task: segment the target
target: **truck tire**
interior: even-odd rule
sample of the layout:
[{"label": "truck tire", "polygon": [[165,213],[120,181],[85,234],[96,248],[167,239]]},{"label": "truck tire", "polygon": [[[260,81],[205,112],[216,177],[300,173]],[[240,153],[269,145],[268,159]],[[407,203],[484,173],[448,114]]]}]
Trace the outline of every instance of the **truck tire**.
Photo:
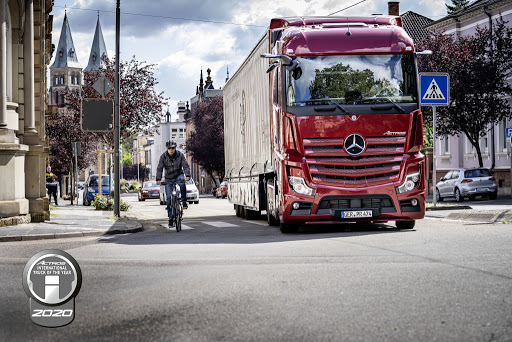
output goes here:
[{"label": "truck tire", "polygon": [[235,205],[236,209],[235,207],[236,212],[236,216],[238,217],[242,217],[241,211],[241,207],[239,205]]},{"label": "truck tire", "polygon": [[268,209],[267,211],[267,221],[269,226],[277,226],[279,225],[279,221],[272,215]]},{"label": "truck tire", "polygon": [[415,225],[415,220],[408,220],[406,221],[396,221],[396,227],[399,229],[413,229]]},{"label": "truck tire", "polygon": [[299,227],[297,224],[285,223],[281,222],[280,225],[280,231],[284,234],[290,234],[297,233],[299,229]]}]

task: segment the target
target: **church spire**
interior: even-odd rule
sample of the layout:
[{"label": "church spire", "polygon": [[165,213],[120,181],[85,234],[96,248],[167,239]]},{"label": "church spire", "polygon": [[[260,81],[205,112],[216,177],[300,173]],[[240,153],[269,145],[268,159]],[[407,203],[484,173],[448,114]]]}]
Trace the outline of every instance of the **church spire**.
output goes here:
[{"label": "church spire", "polygon": [[88,64],[84,71],[98,70],[103,63],[103,59],[107,54],[106,46],[104,40],[100,23],[99,14],[98,12],[98,16],[97,23],[95,33],[92,45],[89,59]]},{"label": "church spire", "polygon": [[74,45],[68,20],[66,12],[65,14],[61,31],[58,45],[54,61],[50,68],[57,68],[68,67],[81,68],[78,61],[77,56]]}]

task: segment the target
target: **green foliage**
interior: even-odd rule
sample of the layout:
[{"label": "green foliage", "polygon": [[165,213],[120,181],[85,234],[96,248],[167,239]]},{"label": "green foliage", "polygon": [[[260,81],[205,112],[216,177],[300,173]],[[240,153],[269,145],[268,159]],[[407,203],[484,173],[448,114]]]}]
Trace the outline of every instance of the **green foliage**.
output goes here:
[{"label": "green foliage", "polygon": [[445,4],[447,11],[448,14],[451,14],[460,10],[466,8],[470,1],[468,0],[451,0],[452,4],[452,5]]},{"label": "green foliage", "polygon": [[[90,204],[93,206],[98,210],[103,210],[110,211],[114,209],[114,200],[113,196],[109,197],[108,197],[101,195],[97,195]],[[123,211],[127,211],[130,207],[127,203],[122,200],[121,199],[120,206],[120,210]]]},{"label": "green foliage", "polygon": [[[479,142],[482,137],[486,136],[490,128],[496,125],[505,118],[512,119],[512,115],[507,98],[512,95],[512,87],[508,81],[512,75],[512,59],[510,55],[512,48],[512,28],[506,25],[502,18],[498,18],[493,26],[492,38],[493,46],[489,44],[490,31],[486,28],[477,28],[475,35],[458,37],[439,33],[433,34],[425,40],[417,43],[417,50],[433,50],[433,55],[418,58],[418,67],[420,72],[447,72],[450,76],[450,102],[448,107],[438,107],[436,128],[438,136],[449,135],[459,136],[464,135],[474,147],[478,157],[479,167],[483,167],[483,159]],[[431,110],[423,107],[425,122],[432,121]]]}]

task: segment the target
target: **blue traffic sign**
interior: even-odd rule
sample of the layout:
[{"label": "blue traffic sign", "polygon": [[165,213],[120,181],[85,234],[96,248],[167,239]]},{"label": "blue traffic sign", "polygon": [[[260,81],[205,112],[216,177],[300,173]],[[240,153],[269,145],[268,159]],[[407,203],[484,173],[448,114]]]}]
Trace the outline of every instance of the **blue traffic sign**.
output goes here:
[{"label": "blue traffic sign", "polygon": [[512,135],[512,128],[508,128],[507,126],[506,131],[506,137],[511,137]]},{"label": "blue traffic sign", "polygon": [[125,184],[126,189],[128,186],[129,188],[129,183],[127,181]]},{"label": "blue traffic sign", "polygon": [[449,103],[449,75],[445,73],[420,73],[420,101],[421,105],[434,106],[447,106]]}]

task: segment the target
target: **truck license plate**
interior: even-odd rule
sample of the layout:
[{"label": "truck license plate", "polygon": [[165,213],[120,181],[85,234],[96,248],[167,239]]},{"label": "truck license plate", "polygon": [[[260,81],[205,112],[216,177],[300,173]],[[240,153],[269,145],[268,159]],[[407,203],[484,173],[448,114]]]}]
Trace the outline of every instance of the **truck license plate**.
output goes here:
[{"label": "truck license plate", "polygon": [[372,210],[365,210],[363,211],[342,211],[341,214],[341,218],[355,218],[372,217]]}]

